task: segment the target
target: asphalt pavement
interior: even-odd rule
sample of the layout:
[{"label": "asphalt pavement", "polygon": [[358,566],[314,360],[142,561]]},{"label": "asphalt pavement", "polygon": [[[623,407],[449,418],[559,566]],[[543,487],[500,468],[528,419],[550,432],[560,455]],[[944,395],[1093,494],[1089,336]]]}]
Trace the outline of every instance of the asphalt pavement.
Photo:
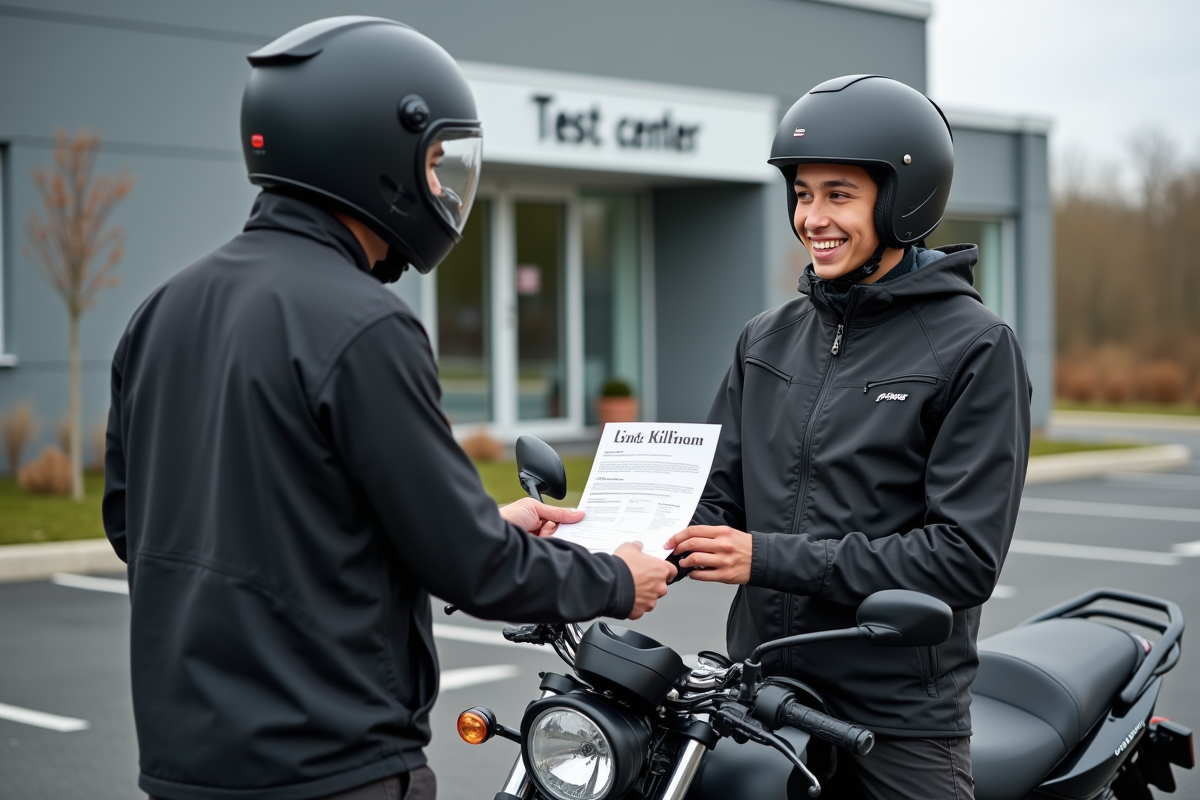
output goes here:
[{"label": "asphalt pavement", "polygon": [[[137,747],[128,686],[128,604],[119,575],[107,579],[59,577],[58,582],[0,584],[0,800],[122,800],[145,797],[137,788]],[[1178,603],[1194,625],[1200,619],[1200,467],[1196,464],[1172,473],[1115,474],[1099,479],[1028,487],[1012,550],[996,593],[983,612],[983,636],[996,633],[1045,608],[1096,587],[1111,587],[1165,597]],[[457,713],[473,705],[488,705],[506,725],[518,727],[523,706],[537,695],[538,672],[561,669],[561,663],[548,648],[507,644],[498,634],[501,625],[458,615],[434,620],[443,672],[442,691],[433,713],[434,740],[427,753],[438,776],[440,800],[490,797],[497,792],[518,751],[515,744],[497,739],[475,748],[461,742],[454,731]],[[654,613],[631,625],[686,655],[705,649],[723,650],[725,615],[731,587],[685,582],[675,586]],[[1185,649],[1182,661],[1166,678],[1157,713],[1200,729],[1200,656]],[[1200,457],[1200,431],[1088,428],[1073,425],[1051,431],[1061,437],[1184,443]],[[1200,770],[1176,773],[1180,783],[1178,798],[1200,797]]]}]

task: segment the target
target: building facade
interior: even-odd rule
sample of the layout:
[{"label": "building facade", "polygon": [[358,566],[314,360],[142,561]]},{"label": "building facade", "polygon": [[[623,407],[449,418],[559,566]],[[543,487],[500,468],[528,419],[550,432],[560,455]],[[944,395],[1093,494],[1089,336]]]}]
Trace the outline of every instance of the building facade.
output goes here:
[{"label": "building facade", "polygon": [[[460,246],[430,276],[405,275],[395,287],[423,319],[438,357],[447,413],[459,433],[484,428],[505,441],[525,432],[564,442],[596,435],[594,401],[604,383],[617,378],[631,385],[647,419],[702,420],[746,319],[791,297],[807,256],[789,229],[781,179],[765,162],[773,130],[782,112],[811,86],[834,75],[875,72],[925,90],[927,1],[909,0],[611,0],[605,3],[563,4],[554,0],[444,0],[438,3],[368,0],[352,10],[404,21],[437,40],[465,66],[485,129],[482,188]],[[246,181],[238,138],[240,97],[249,69],[245,54],[305,21],[348,12],[344,5],[316,0],[150,4],[127,0],[15,0],[0,9],[0,411],[31,398],[42,420],[57,421],[68,403],[65,308],[23,250],[25,220],[40,207],[31,172],[48,164],[55,130],[93,129],[103,135],[102,172],[125,166],[139,182],[115,215],[127,242],[118,288],[105,291],[83,321],[85,426],[97,424],[107,411],[109,358],[133,309],[163,279],[238,233],[257,190]],[[1046,121],[946,110],[955,134],[956,174],[946,219],[930,242],[976,241],[982,249],[976,280],[986,303],[1015,326],[1035,384],[1034,424],[1045,424],[1052,395],[1053,280]]]}]

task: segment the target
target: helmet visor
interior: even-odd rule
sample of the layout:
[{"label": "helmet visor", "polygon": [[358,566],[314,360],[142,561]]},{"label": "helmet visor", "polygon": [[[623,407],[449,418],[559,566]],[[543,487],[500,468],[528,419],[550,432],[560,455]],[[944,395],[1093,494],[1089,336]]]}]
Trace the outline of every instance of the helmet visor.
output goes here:
[{"label": "helmet visor", "polygon": [[436,131],[430,140],[425,153],[424,175],[428,191],[434,202],[435,208],[457,233],[461,233],[466,223],[477,189],[481,167],[482,145],[481,131],[477,129],[457,128],[447,128]]}]

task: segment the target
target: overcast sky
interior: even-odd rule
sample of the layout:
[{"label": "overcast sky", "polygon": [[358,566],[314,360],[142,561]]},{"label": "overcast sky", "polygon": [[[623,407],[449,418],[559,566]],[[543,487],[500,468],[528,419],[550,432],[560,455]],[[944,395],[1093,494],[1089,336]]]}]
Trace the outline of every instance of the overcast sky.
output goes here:
[{"label": "overcast sky", "polygon": [[930,95],[941,104],[957,109],[1023,113],[1052,118],[1051,147],[1057,158],[1067,150],[1083,150],[1093,159],[1115,164],[1128,162],[1128,139],[1148,126],[1158,126],[1179,144],[1182,156],[1200,161],[1200,0],[933,0],[934,11],[928,26]]}]

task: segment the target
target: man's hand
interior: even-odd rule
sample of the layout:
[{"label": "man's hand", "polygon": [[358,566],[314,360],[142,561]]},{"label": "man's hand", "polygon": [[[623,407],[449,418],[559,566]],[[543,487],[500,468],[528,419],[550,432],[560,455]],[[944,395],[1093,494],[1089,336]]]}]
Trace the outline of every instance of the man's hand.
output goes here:
[{"label": "man's hand", "polygon": [[676,573],[676,568],[662,559],[642,553],[642,542],[628,542],[618,547],[614,554],[626,563],[633,577],[635,588],[635,604],[627,619],[635,620],[654,609],[657,601],[667,593],[667,583]]},{"label": "man's hand", "polygon": [[750,579],[753,541],[750,534],[725,526],[691,526],[672,537],[665,543],[664,548],[674,550],[677,555],[684,556],[679,562],[680,568],[694,568],[689,577],[694,580],[746,585]]},{"label": "man's hand", "polygon": [[582,511],[551,506],[527,497],[498,509],[501,517],[525,531],[541,537],[551,536],[557,529],[559,523],[575,523],[581,521],[586,514]]}]

